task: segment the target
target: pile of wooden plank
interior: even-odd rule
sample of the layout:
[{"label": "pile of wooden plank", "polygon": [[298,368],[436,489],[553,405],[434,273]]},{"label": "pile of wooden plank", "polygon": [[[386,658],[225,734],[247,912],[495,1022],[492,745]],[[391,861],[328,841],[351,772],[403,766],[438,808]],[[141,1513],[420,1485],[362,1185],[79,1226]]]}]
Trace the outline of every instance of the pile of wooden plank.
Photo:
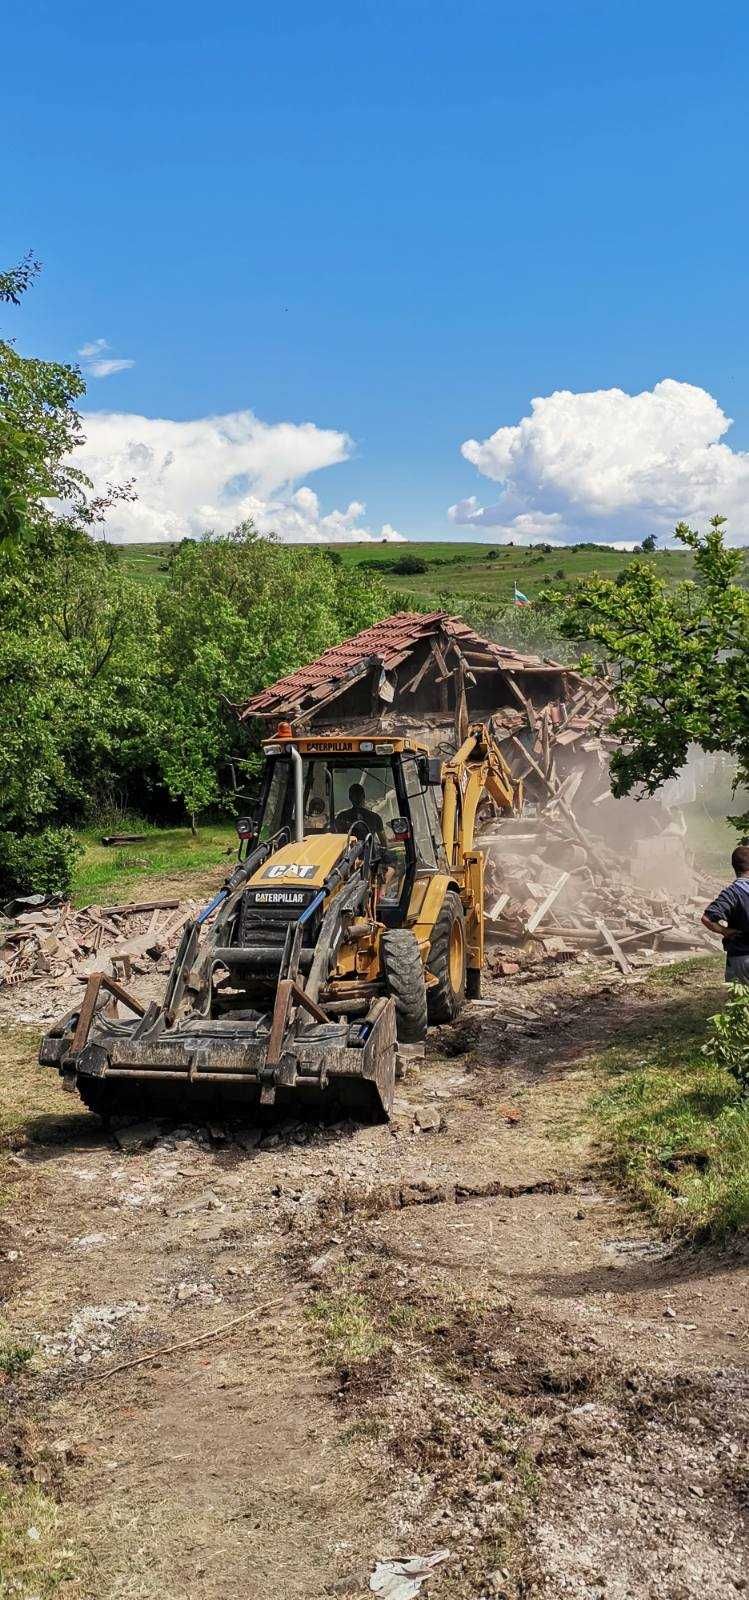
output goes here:
[{"label": "pile of wooden plank", "polygon": [[132,972],[141,974],[167,968],[185,924],[195,913],[195,901],[163,900],[76,909],[69,902],[27,911],[0,919],[0,988],[36,980],[61,986],[75,979],[85,982],[93,971],[103,971],[127,980]]},{"label": "pile of wooden plank", "polygon": [[518,705],[498,710],[491,719],[491,727],[516,780],[523,779],[526,803],[547,814],[565,817],[574,831],[577,824],[571,805],[584,799],[591,806],[611,800],[608,772],[610,753],[617,748],[618,741],[606,731],[615,709],[610,682],[606,680],[585,680],[569,700],[550,701],[540,707],[534,705],[512,677],[507,680]]},{"label": "pile of wooden plank", "polygon": [[629,878],[616,857],[601,840],[591,840],[577,824],[573,827],[530,818],[517,824],[514,831],[496,830],[480,839],[486,854],[487,936],[489,965],[508,977],[516,966],[551,960],[556,961],[603,959],[616,965],[624,974],[668,955],[718,949],[701,925],[700,916],[714,889],[707,883],[702,891],[685,859],[685,893],[676,900],[661,891],[646,892]]}]

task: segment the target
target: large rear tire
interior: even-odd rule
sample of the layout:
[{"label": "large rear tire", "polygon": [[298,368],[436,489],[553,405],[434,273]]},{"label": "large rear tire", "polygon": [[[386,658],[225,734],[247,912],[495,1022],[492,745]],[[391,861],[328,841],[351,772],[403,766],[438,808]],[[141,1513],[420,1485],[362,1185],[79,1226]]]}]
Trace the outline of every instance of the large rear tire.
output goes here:
[{"label": "large rear tire", "polygon": [[407,929],[392,929],[383,933],[381,941],[381,958],[388,989],[395,1002],[397,1039],[401,1043],[419,1043],[427,1037],[427,990],[419,946],[413,933]]},{"label": "large rear tire", "polygon": [[463,906],[457,893],[447,891],[433,930],[428,961],[428,969],[438,981],[427,990],[429,1022],[438,1024],[450,1022],[457,1016],[463,1005],[466,989],[466,944]]}]

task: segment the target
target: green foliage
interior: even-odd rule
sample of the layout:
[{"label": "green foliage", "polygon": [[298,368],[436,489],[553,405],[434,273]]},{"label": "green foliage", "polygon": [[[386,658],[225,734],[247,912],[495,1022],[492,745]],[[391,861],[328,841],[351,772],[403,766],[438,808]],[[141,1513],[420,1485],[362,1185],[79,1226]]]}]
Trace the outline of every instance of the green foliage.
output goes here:
[{"label": "green foliage", "polygon": [[[533,583],[534,593],[557,577],[571,585],[597,572],[610,578],[627,569],[638,559],[633,553],[603,546],[553,547],[538,561],[539,547],[491,547],[479,541],[418,541],[408,544],[346,542],[335,546],[333,552],[347,572],[373,571],[381,575],[391,597],[391,610],[396,609],[396,598],[403,599],[407,609],[435,610],[439,591],[449,595],[449,611],[461,614],[469,600],[488,602],[497,613],[512,600],[513,579],[521,589],[527,588],[524,578]],[[168,543],[117,546],[125,572],[156,589],[163,586],[172,548]],[[648,558],[649,562],[669,586],[694,575],[692,554],[684,548],[667,548]],[[396,553],[413,555],[426,562],[427,571],[405,578],[391,572]],[[742,582],[749,582],[749,551],[742,551]],[[320,554],[332,547],[318,546]]]},{"label": "green foliage", "polygon": [[653,532],[642,539],[640,547],[641,553],[651,553],[655,552],[657,544],[657,537]]},{"label": "green foliage", "polygon": [[[69,454],[82,439],[82,427],[74,404],[86,390],[80,372],[72,366],[19,355],[12,342],[0,338],[0,544],[19,545],[28,539],[40,522],[50,520],[45,501],[52,497],[68,503],[83,517],[94,514],[87,500],[88,481],[83,473],[69,464]],[[0,302],[17,306],[40,268],[30,255],[22,264],[0,275]]]},{"label": "green foliage", "polygon": [[0,552],[0,611],[4,624],[0,637],[0,829],[3,877],[7,886],[65,889],[66,870],[74,860],[63,825],[81,818],[107,788],[138,777],[138,783],[155,779],[156,726],[149,689],[157,670],[154,603],[151,597],[120,572],[103,545],[94,543],[86,531],[65,520],[35,524],[22,552],[13,545]]},{"label": "green foliage", "polygon": [[[558,609],[553,605],[535,602],[522,606],[511,603],[500,606],[491,601],[468,598],[460,606],[460,615],[484,636],[528,654],[540,654],[565,664],[578,660],[579,650],[562,636]],[[446,610],[455,609],[453,597],[449,593],[441,592],[437,597],[437,604]]]},{"label": "green foliage", "polygon": [[625,741],[612,760],[613,792],[624,795],[640,784],[651,793],[683,767],[692,742],[711,752],[724,751],[737,758],[739,784],[749,783],[749,595],[738,580],[743,568],[742,552],[725,548],[722,517],[714,517],[703,535],[680,523],[675,536],[692,554],[695,576],[669,589],[651,562],[635,561],[613,580],[595,574],[579,585],[571,596],[552,591],[546,598],[556,607],[561,631],[569,638],[594,641],[616,671],[619,712],[611,726]]},{"label": "green foliage", "polygon": [[[67,824],[81,815],[107,780],[143,767],[152,749],[147,683],[155,668],[153,601],[120,572],[116,554],[91,541],[88,530],[102,513],[102,503],[88,499],[89,480],[70,464],[70,454],[83,437],[75,402],[86,390],[79,371],[71,366],[20,356],[12,343],[0,339],[0,727],[0,873],[5,888],[65,889],[76,852]],[[0,302],[17,305],[39,268],[30,256],[20,266],[0,276]],[[64,503],[64,515],[52,514],[50,500]]]},{"label": "green foliage", "polygon": [[32,1348],[13,1341],[1,1341],[0,1346],[0,1373],[11,1379],[17,1377],[32,1359],[34,1353]]},{"label": "green foliage", "polygon": [[47,827],[37,833],[20,835],[9,832],[0,832],[0,893],[35,892],[65,893],[69,886],[75,861],[83,850],[72,829],[65,827]]},{"label": "green foliage", "polygon": [[171,795],[182,800],[191,816],[221,802],[229,758],[243,745],[232,708],[270,682],[318,655],[322,650],[377,620],[391,609],[389,598],[376,577],[364,579],[329,561],[322,552],[284,545],[260,536],[248,521],[227,537],[183,543],[173,555],[169,580],[158,596],[159,674],[155,694],[160,732],[159,757],[164,780]]},{"label": "green foliage", "polygon": [[28,252],[25,258],[19,265],[4,272],[0,273],[0,303],[8,303],[18,306],[22,296],[29,287],[35,277],[41,269],[41,263],[35,259],[32,252]]},{"label": "green foliage", "polygon": [[405,555],[392,562],[389,570],[397,576],[413,576],[428,572],[427,562],[422,558],[411,555]]},{"label": "green foliage", "polygon": [[725,1008],[710,1018],[710,1031],[706,1042],[703,1046],[703,1053],[713,1066],[730,1074],[742,1088],[745,1094],[749,1094],[749,988],[736,984],[731,986],[731,996]]},{"label": "green foliage", "polygon": [[22,553],[9,546],[0,557],[0,609],[5,623],[0,639],[0,870],[4,889],[67,889],[73,859],[67,823],[84,821],[116,794],[124,804],[164,806],[170,797],[183,803],[190,817],[228,802],[229,758],[247,745],[232,709],[261,687],[387,613],[392,603],[376,577],[365,579],[327,560],[321,552],[292,548],[260,537],[249,523],[226,538],[185,541],[173,552],[166,581],[157,596],[127,576],[127,566],[70,521],[47,522],[35,527]]}]

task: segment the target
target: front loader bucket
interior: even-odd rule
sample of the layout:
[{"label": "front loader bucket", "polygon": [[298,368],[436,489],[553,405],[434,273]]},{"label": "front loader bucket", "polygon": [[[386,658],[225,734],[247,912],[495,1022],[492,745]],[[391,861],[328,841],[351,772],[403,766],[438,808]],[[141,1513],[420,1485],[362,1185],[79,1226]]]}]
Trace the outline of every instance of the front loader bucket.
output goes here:
[{"label": "front loader bucket", "polygon": [[188,1019],[168,1027],[164,1012],[154,1007],[132,1022],[110,1021],[97,1017],[82,1043],[78,1016],[70,1018],[43,1039],[39,1062],[56,1066],[71,1087],[76,1087],[89,1108],[104,1116],[135,1109],[178,1108],[182,1114],[219,1103],[236,1114],[262,1106],[315,1113],[339,1107],[355,1118],[370,1121],[387,1120],[393,1105],[396,1057],[395,1006],[391,998],[376,998],[365,1018],[353,1022],[328,1018],[317,1007],[315,1019],[300,1004],[293,1012],[294,1022],[279,1017],[279,1001],[270,1028],[257,1018]]}]

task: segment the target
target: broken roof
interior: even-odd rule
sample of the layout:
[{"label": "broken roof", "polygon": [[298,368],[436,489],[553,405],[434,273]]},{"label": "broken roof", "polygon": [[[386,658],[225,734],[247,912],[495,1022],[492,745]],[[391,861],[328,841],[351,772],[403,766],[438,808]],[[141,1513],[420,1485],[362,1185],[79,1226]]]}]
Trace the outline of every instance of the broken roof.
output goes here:
[{"label": "broken roof", "polygon": [[326,651],[309,664],[289,674],[252,697],[239,711],[240,721],[251,717],[301,719],[314,714],[327,702],[335,699],[356,680],[365,676],[376,666],[386,675],[405,662],[421,643],[429,639],[438,657],[441,651],[445,671],[462,665],[467,682],[476,682],[472,669],[491,670],[492,665],[506,674],[557,674],[565,671],[573,680],[578,675],[554,661],[535,655],[525,655],[478,635],[461,618],[440,610],[430,613],[398,612]]}]

